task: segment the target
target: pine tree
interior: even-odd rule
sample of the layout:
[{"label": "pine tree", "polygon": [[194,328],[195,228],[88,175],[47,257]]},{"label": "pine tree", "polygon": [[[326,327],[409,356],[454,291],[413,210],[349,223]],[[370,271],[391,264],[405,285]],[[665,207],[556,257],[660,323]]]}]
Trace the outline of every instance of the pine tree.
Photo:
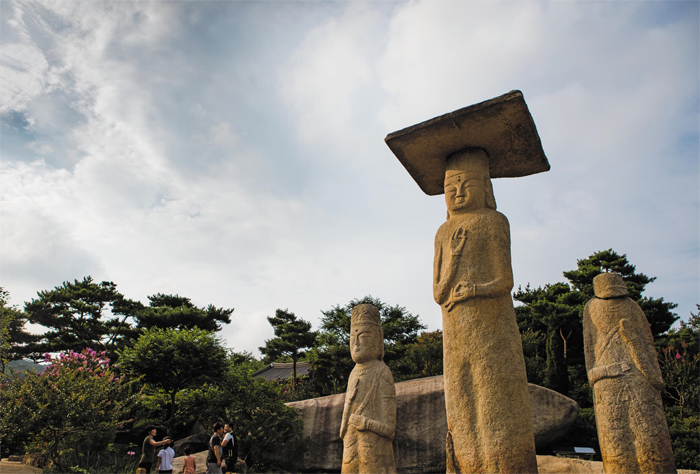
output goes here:
[{"label": "pine tree", "polygon": [[[571,290],[568,284],[560,282],[533,289],[528,286],[525,290],[520,289],[514,294],[514,298],[525,304],[516,308],[516,316],[522,333],[528,330],[546,335],[539,343],[544,345],[544,355],[541,359],[545,361],[542,380],[533,379],[531,373],[530,380],[534,383],[541,383],[546,387],[564,394],[568,394],[568,379],[567,368],[570,357],[572,337],[575,341],[581,330],[578,307],[583,300],[580,294]],[[576,344],[574,344],[574,362],[576,362]]]},{"label": "pine tree", "polygon": [[[38,292],[38,297],[25,304],[25,309],[29,322],[43,326],[48,330],[37,337],[38,342],[28,344],[34,354],[72,350],[78,352],[88,348],[113,352],[117,346],[117,341],[125,328],[119,304],[125,307],[124,297],[117,289],[115,283],[104,281],[97,284],[89,275],[81,281],[65,282],[51,290]],[[107,312],[108,306],[111,311]]]},{"label": "pine tree", "polygon": [[269,361],[273,361],[285,356],[291,358],[293,363],[293,382],[292,389],[294,390],[296,386],[297,374],[297,361],[306,354],[304,350],[313,346],[317,336],[316,332],[311,331],[311,324],[303,319],[298,319],[295,314],[286,310],[277,309],[275,317],[267,317],[268,321],[274,327],[275,338],[265,341],[265,346],[259,348]]},{"label": "pine tree", "polygon": [[[636,267],[630,263],[625,255],[620,255],[609,248],[577,261],[577,269],[562,273],[570,283],[561,282],[536,288],[520,288],[514,294],[514,298],[524,304],[515,308],[520,331],[524,334],[528,331],[543,334],[545,338],[537,339],[536,357],[528,363],[528,367],[536,367],[538,361],[544,360],[544,367],[534,373],[527,373],[531,383],[541,383],[545,386],[573,397],[584,407],[592,403],[584,366],[582,321],[584,305],[593,295],[593,278],[602,272],[614,272],[620,274],[627,286],[630,298],[638,302],[645,313],[655,339],[665,333],[678,318],[672,311],[677,305],[658,298],[641,296],[647,285],[656,279],[635,271]],[[562,380],[565,374],[568,378],[567,383]],[[561,342],[555,341],[555,333]]]},{"label": "pine tree", "polygon": [[205,308],[200,308],[194,305],[189,298],[176,295],[159,294],[148,296],[149,306],[140,305],[134,312],[138,329],[165,328],[191,329],[196,327],[207,331],[221,331],[222,323],[227,324],[231,323],[230,316],[235,309],[218,308],[211,304]]},{"label": "pine tree", "polygon": [[636,273],[636,267],[629,262],[625,254],[620,255],[611,249],[597,252],[585,259],[576,261],[578,269],[564,272],[564,276],[571,282],[572,287],[584,296],[586,300],[593,297],[593,278],[602,272],[613,272],[619,274],[625,282],[629,293],[629,297],[638,303],[644,312],[649,322],[653,335],[657,337],[667,332],[674,322],[679,319],[677,315],[671,311],[679,305],[669,302],[665,302],[663,298],[641,297],[647,284],[654,282],[657,277],[650,277],[642,273]]},{"label": "pine tree", "polygon": [[[5,373],[6,365],[13,360],[19,360],[26,356],[31,356],[33,351],[32,344],[36,341],[37,337],[26,332],[24,327],[28,320],[27,315],[13,306],[9,304],[10,296],[8,291],[0,286],[0,374]],[[35,359],[40,358],[39,354],[35,354]]]}]

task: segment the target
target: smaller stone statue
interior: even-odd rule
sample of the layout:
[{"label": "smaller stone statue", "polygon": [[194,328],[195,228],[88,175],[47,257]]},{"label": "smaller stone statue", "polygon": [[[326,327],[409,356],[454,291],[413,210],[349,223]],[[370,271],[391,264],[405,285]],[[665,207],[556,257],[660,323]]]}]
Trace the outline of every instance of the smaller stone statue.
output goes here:
[{"label": "smaller stone statue", "polygon": [[341,474],[357,473],[362,474],[395,474],[396,470],[392,443],[396,426],[396,398],[393,378],[387,365],[383,362],[384,350],[383,333],[378,309],[370,304],[361,304],[353,308],[351,318],[350,342],[351,356],[356,365],[350,375],[346,395],[340,433],[344,445]]},{"label": "smaller stone statue", "polygon": [[664,384],[653,343],[653,337],[647,320],[641,308],[629,296],[624,282],[618,274],[604,272],[593,279],[595,297],[585,306],[583,323],[586,365],[589,382],[593,392],[598,436],[605,473],[677,473],[660,392]]}]

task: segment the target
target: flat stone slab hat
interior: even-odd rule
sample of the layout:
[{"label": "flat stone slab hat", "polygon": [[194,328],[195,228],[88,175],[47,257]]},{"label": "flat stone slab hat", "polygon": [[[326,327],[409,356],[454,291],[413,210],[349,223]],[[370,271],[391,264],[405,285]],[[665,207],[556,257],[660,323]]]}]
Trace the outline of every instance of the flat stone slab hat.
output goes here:
[{"label": "flat stone slab hat", "polygon": [[521,92],[515,90],[501,96],[463,108],[387,135],[385,142],[424,192],[429,195],[443,194],[446,160],[451,153],[470,147],[484,148],[489,157],[490,178],[509,177],[520,177],[547,171],[550,167],[534,123]]}]

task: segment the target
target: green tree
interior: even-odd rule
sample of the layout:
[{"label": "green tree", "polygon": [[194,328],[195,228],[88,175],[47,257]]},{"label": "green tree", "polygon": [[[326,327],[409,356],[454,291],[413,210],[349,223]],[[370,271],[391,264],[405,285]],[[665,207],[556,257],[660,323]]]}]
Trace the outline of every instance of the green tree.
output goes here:
[{"label": "green tree", "polygon": [[[626,255],[620,255],[610,249],[597,252],[585,259],[577,260],[577,269],[563,272],[570,284],[561,282],[534,288],[520,288],[514,294],[514,298],[524,304],[515,308],[517,320],[522,334],[541,334],[545,336],[533,347],[532,340],[524,342],[525,354],[530,360],[526,361],[527,367],[538,367],[537,361],[545,361],[543,373],[528,372],[528,380],[533,383],[539,383],[572,397],[583,407],[592,407],[592,401],[584,367],[582,320],[583,310],[587,301],[593,297],[593,278],[600,273],[612,271],[621,275],[628,289],[631,298],[638,302],[645,312],[655,337],[665,333],[678,318],[671,310],[677,306],[660,298],[642,297],[646,285],[656,279],[635,271],[636,267],[628,261]],[[556,340],[555,334],[561,339]]]},{"label": "green tree", "polygon": [[700,416],[696,413],[690,413],[686,412],[684,416],[680,416],[680,411],[678,406],[666,406],[665,409],[672,445],[675,462],[678,469],[700,470],[700,452],[698,449],[698,444],[700,440]]},{"label": "green tree", "polygon": [[9,305],[9,292],[0,286],[0,375],[6,372],[6,366],[10,361],[22,359],[24,355],[28,354],[28,348],[37,338],[31,334],[27,333],[24,329],[27,319],[27,315],[15,307]]},{"label": "green tree", "polygon": [[534,380],[530,378],[533,383],[540,383],[549,388],[564,394],[568,394],[568,376],[567,361],[569,350],[569,341],[576,331],[580,330],[579,307],[583,300],[581,295],[572,291],[567,283],[555,283],[533,289],[528,286],[523,291],[520,287],[513,297],[525,305],[516,307],[516,318],[522,333],[528,331],[537,331],[544,336],[545,367],[542,379]]},{"label": "green tree", "polygon": [[[655,338],[665,333],[679,318],[672,310],[678,306],[674,303],[666,302],[661,298],[641,297],[646,285],[656,280],[656,277],[649,277],[645,274],[636,272],[636,267],[629,262],[625,254],[620,255],[611,249],[597,252],[585,259],[576,261],[578,269],[564,272],[564,276],[569,280],[573,288],[584,297],[583,303],[594,296],[593,287],[593,278],[602,272],[613,272],[619,274],[625,282],[629,293],[629,297],[638,303],[644,312],[649,322],[653,334]],[[582,316],[582,307],[580,311]]]},{"label": "green tree", "polygon": [[406,373],[403,380],[440,375],[443,373],[443,337],[441,329],[430,332],[424,332],[419,335],[414,342],[406,345],[406,352],[400,364],[406,368]]},{"label": "green tree", "polygon": [[128,347],[120,351],[120,366],[125,373],[133,377],[140,377],[146,383],[165,392],[168,396],[168,407],[166,419],[170,432],[173,428],[173,416],[177,407],[177,394],[185,388],[195,388],[206,383],[210,383],[222,374],[226,367],[227,353],[221,341],[211,332],[196,328],[184,330],[152,328],[144,331],[132,347]]},{"label": "green tree", "polygon": [[190,425],[197,421],[209,427],[215,421],[234,422],[234,430],[239,442],[239,457],[245,460],[251,472],[268,472],[272,470],[293,471],[295,460],[303,456],[304,445],[302,435],[303,423],[294,409],[285,405],[279,393],[277,384],[260,378],[253,378],[252,373],[260,368],[259,362],[243,354],[231,354],[227,360],[226,368],[216,380],[198,387],[183,391],[183,395],[179,410],[183,417],[188,416]]},{"label": "green tree", "polygon": [[293,369],[292,390],[295,390],[297,383],[297,361],[306,354],[304,350],[314,345],[317,335],[315,332],[311,331],[311,324],[303,319],[298,319],[295,314],[286,310],[277,309],[275,317],[267,317],[269,323],[273,326],[274,330],[275,338],[265,341],[265,346],[259,348],[262,354],[270,361],[274,361],[284,356],[291,358],[293,365]]},{"label": "green tree", "polygon": [[27,349],[34,353],[56,352],[72,350],[81,351],[88,347],[112,352],[119,346],[119,338],[126,334],[123,317],[120,310],[126,306],[124,296],[118,292],[114,283],[105,281],[98,284],[88,275],[82,281],[66,282],[52,290],[38,292],[38,297],[25,304],[25,311],[30,322],[46,327],[47,331],[39,335],[37,343],[29,344]]},{"label": "green tree", "polygon": [[697,305],[698,313],[693,315],[692,311],[688,322],[681,321],[679,328],[673,328],[662,338],[656,341],[657,350],[659,354],[659,362],[664,378],[665,385],[663,391],[665,405],[678,407],[680,419],[687,414],[697,417],[700,413],[700,355],[699,351],[700,333],[700,305]]},{"label": "green tree", "polygon": [[204,308],[200,308],[194,305],[189,298],[176,295],[159,294],[148,296],[149,306],[141,305],[133,310],[135,320],[138,328],[169,328],[186,329],[197,328],[209,331],[220,331],[222,328],[221,324],[227,324],[231,323],[230,316],[235,309],[218,308],[211,304]]},{"label": "green tree", "polygon": [[415,342],[419,331],[426,328],[420,321],[418,316],[412,314],[399,305],[391,306],[370,295],[360,299],[354,299],[344,306],[337,305],[324,312],[316,344],[307,357],[312,369],[309,383],[319,396],[339,393],[345,390],[349,375],[354,365],[350,355],[349,342],[351,312],[353,307],[359,304],[372,304],[379,309],[384,333],[385,347],[385,360],[397,380],[403,380],[412,369],[402,362],[408,347]]},{"label": "green tree", "polygon": [[543,331],[530,328],[521,328],[521,334],[524,357],[525,357],[526,369],[528,380],[531,383],[542,385],[544,379],[546,363],[546,353],[540,349],[546,340],[546,335]]},{"label": "green tree", "polygon": [[134,396],[133,385],[115,375],[105,352],[99,353],[89,348],[79,353],[71,352],[52,359],[48,355],[46,361],[50,363],[41,374],[30,372],[5,380],[0,391],[0,431],[3,446],[25,447],[40,458],[52,461],[57,472],[67,472],[74,466],[85,468],[85,462],[90,451],[103,452],[113,440],[120,424],[127,423]]}]

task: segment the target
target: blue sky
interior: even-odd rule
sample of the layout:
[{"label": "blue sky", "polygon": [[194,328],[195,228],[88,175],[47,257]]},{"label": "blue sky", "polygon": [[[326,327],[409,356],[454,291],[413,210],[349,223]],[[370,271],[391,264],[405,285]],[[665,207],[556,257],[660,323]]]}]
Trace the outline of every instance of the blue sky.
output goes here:
[{"label": "blue sky", "polygon": [[699,2],[467,2],[447,1],[377,2],[133,2],[4,1],[0,3],[0,251],[0,284],[9,290],[14,304],[21,305],[41,291],[84,276],[114,281],[126,296],[143,301],[154,292],[188,295],[196,304],[234,307],[233,323],[221,333],[231,348],[253,351],[274,334],[265,317],[284,307],[317,325],[321,310],[370,294],[419,314],[430,330],[441,327],[440,309],[432,299],[433,235],[445,217],[444,199],[424,195],[382,141],[388,133],[518,88],[524,94],[552,167],[548,173],[523,178],[493,180],[498,208],[510,219],[515,285],[541,285],[563,280],[562,272],[576,267],[576,260],[608,247],[626,255],[639,271],[658,278],[645,294],[678,303],[677,313],[685,319],[700,301],[699,122]]}]

